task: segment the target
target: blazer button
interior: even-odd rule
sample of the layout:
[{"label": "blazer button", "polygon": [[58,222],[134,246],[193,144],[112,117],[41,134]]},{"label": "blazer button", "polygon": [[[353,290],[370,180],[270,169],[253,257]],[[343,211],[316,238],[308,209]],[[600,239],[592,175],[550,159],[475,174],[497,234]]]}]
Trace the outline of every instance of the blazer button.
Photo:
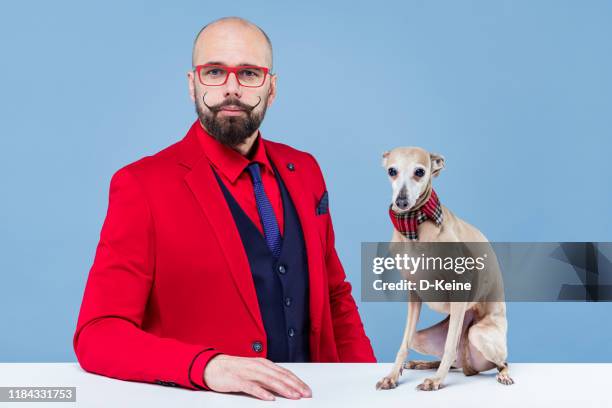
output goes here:
[{"label": "blazer button", "polygon": [[295,330],[293,328],[289,328],[288,333],[289,337],[294,337],[295,335]]},{"label": "blazer button", "polygon": [[288,162],[287,167],[289,171],[294,171],[295,169],[295,165],[293,163],[289,163]]},{"label": "blazer button", "polygon": [[261,342],[260,341],[256,341],[252,343],[252,349],[257,353],[258,353],[262,352],[263,348],[263,346]]},{"label": "blazer button", "polygon": [[285,307],[286,306],[288,307],[291,306],[292,301],[291,297],[286,297],[284,300]]},{"label": "blazer button", "polygon": [[277,269],[279,273],[284,275],[287,271],[287,269],[285,265],[281,264],[279,265],[278,265]]}]

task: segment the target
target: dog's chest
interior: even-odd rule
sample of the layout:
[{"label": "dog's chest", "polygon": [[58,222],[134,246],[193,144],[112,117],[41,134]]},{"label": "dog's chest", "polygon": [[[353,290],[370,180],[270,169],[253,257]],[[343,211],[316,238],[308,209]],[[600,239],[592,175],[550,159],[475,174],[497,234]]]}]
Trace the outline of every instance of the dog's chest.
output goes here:
[{"label": "dog's chest", "polygon": [[449,314],[450,312],[450,302],[424,302],[428,307],[437,312],[444,314]]}]

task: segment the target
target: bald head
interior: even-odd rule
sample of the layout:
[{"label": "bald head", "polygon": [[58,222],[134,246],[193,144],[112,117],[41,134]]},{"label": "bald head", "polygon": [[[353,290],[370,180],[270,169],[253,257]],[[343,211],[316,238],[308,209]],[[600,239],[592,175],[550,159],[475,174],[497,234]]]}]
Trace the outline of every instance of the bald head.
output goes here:
[{"label": "bald head", "polygon": [[226,65],[237,65],[248,64],[268,67],[272,72],[272,45],[268,36],[260,27],[249,21],[239,17],[223,17],[208,24],[201,29],[194,41],[192,57],[192,65],[194,66],[210,63],[220,63]]}]

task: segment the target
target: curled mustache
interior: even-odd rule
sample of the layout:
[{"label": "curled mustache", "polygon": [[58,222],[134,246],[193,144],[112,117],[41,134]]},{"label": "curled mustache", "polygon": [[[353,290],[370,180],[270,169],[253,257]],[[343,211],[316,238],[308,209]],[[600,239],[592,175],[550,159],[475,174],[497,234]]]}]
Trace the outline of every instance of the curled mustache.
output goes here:
[{"label": "curled mustache", "polygon": [[207,93],[206,91],[202,97],[203,104],[212,112],[216,113],[221,110],[224,106],[228,106],[232,105],[244,110],[249,113],[259,105],[262,99],[260,96],[258,96],[259,100],[255,105],[249,105],[244,103],[237,99],[231,98],[233,99],[228,99],[218,104],[214,105],[208,105],[205,100],[205,97]]}]

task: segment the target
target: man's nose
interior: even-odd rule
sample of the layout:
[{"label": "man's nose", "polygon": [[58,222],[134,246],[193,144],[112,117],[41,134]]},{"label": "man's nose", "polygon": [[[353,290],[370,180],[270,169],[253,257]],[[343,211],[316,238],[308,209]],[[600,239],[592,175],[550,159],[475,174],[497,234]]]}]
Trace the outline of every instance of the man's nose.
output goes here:
[{"label": "man's nose", "polygon": [[240,97],[242,92],[241,87],[237,79],[236,74],[232,72],[228,74],[228,76],[227,81],[225,85],[226,89],[225,96],[233,95],[239,97]]},{"label": "man's nose", "polygon": [[405,195],[400,195],[396,198],[395,203],[399,209],[406,209],[408,206],[408,197]]}]

